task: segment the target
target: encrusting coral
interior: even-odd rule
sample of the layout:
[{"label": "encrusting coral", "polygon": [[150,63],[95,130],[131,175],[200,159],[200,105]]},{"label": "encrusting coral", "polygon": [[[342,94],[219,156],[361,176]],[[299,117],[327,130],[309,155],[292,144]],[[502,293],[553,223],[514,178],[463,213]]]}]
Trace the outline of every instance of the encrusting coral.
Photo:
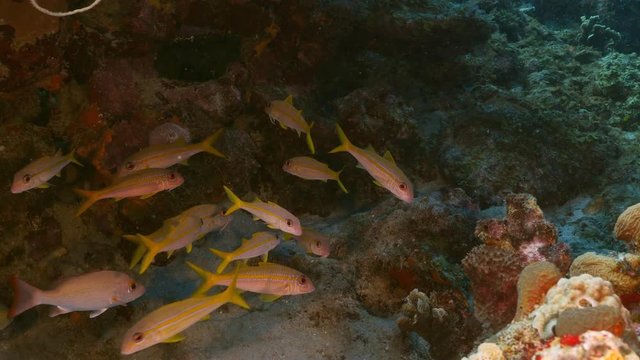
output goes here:
[{"label": "encrusting coral", "polygon": [[610,281],[616,293],[618,296],[637,293],[640,288],[640,277],[638,277],[640,269],[640,256],[633,254],[621,254],[615,257],[597,254],[592,252],[588,252],[577,257],[573,262],[569,271],[570,276],[577,276],[583,274],[589,274]]},{"label": "encrusting coral", "polygon": [[544,348],[535,354],[533,359],[540,360],[575,359],[631,360],[636,360],[640,358],[622,340],[609,332],[605,331],[588,331],[578,336],[573,335],[557,337]]},{"label": "encrusting coral", "polygon": [[470,279],[474,302],[474,315],[480,320],[498,328],[505,325],[515,317],[517,301],[517,284],[519,275],[526,265],[540,261],[548,261],[558,267],[561,274],[568,270],[570,259],[569,250],[565,243],[557,243],[557,232],[555,226],[546,220],[534,197],[528,194],[511,194],[506,197],[507,214],[505,219],[485,219],[477,222],[475,233],[484,243],[471,250],[463,260],[464,271]]},{"label": "encrusting coral", "polygon": [[461,360],[504,360],[505,358],[501,349],[496,344],[492,343],[483,343],[478,346],[477,352],[473,354],[468,357],[465,357]]}]

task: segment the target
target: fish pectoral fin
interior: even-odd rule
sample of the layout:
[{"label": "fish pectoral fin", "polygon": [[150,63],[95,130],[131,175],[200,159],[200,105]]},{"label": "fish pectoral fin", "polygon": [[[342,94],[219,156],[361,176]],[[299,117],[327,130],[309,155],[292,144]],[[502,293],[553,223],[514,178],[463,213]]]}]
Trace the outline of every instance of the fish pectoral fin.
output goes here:
[{"label": "fish pectoral fin", "polygon": [[176,334],[164,340],[163,343],[174,343],[179,342],[185,339],[185,336],[184,336],[180,334]]},{"label": "fish pectoral fin", "polygon": [[65,314],[73,311],[71,310],[60,306],[56,306],[52,308],[51,309],[49,315],[51,317],[55,317],[59,315]]},{"label": "fish pectoral fin", "polygon": [[279,229],[277,226],[269,224],[267,224],[267,227],[271,229]]},{"label": "fish pectoral fin", "polygon": [[104,309],[99,309],[94,311],[90,313],[89,317],[92,318],[94,318],[100,315],[106,311],[107,311],[108,308],[102,308]]},{"label": "fish pectoral fin", "polygon": [[266,263],[268,260],[268,252],[262,255],[262,262]]},{"label": "fish pectoral fin", "polygon": [[61,177],[61,173],[59,172],[60,173],[55,173],[57,174],[53,175],[59,178]]},{"label": "fish pectoral fin", "polygon": [[141,196],[140,199],[147,199],[155,195],[157,193],[155,192],[153,193]]},{"label": "fish pectoral fin", "polygon": [[261,293],[260,298],[263,302],[271,302],[275,301],[281,297],[281,295],[266,294],[262,294]]},{"label": "fish pectoral fin", "polygon": [[178,163],[184,166],[189,166],[188,161],[189,160],[185,160]]},{"label": "fish pectoral fin", "polygon": [[209,314],[205,316],[200,319],[199,321],[206,321],[211,319],[211,315]]},{"label": "fish pectoral fin", "polygon": [[41,184],[40,185],[36,187],[42,189],[44,189],[48,188],[52,185],[46,182]]},{"label": "fish pectoral fin", "polygon": [[186,250],[188,254],[191,253],[193,247],[192,244],[188,244],[187,246],[186,244]]},{"label": "fish pectoral fin", "polygon": [[292,95],[288,95],[287,98],[286,97],[284,101],[289,104],[293,105],[293,99]]},{"label": "fish pectoral fin", "polygon": [[389,161],[395,165],[396,164],[394,159],[390,152],[388,150],[384,153],[383,158]]},{"label": "fish pectoral fin", "polygon": [[280,122],[279,123],[281,128],[285,130],[289,129],[288,128],[284,123]]},{"label": "fish pectoral fin", "polygon": [[376,180],[374,180],[373,183],[378,186],[381,187],[385,188],[384,187],[384,185],[383,185],[379,182]]}]

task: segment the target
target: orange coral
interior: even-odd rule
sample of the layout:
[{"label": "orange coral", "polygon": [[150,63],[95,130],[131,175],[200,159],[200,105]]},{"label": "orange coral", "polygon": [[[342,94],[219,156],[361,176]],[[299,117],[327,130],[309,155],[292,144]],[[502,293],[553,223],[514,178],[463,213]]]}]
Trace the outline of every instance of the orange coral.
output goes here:
[{"label": "orange coral", "polygon": [[526,317],[537,305],[541,303],[548,290],[555,285],[562,275],[555,265],[547,261],[542,261],[529,264],[523,269],[519,277],[517,285],[518,295],[518,300],[517,311],[513,321],[521,320]]},{"label": "orange coral", "polygon": [[623,213],[619,215],[614,228],[614,234],[616,238],[629,242],[636,248],[640,239],[640,203],[639,203],[627,208]]},{"label": "orange coral", "polygon": [[576,276],[583,274],[588,274],[602,278],[610,282],[618,295],[623,295],[637,293],[640,288],[640,278],[636,275],[640,269],[640,256],[632,254],[626,254],[618,258],[609,256],[601,255],[592,252],[588,252],[577,257],[570,266],[570,276]]}]

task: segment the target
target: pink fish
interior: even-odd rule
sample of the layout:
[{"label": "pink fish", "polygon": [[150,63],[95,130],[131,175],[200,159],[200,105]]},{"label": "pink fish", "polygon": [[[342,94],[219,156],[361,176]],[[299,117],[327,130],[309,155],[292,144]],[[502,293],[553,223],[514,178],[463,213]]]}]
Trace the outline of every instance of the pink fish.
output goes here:
[{"label": "pink fish", "polygon": [[210,251],[223,260],[218,267],[216,271],[218,274],[222,273],[228,264],[233,261],[238,260],[250,259],[255,257],[262,256],[265,262],[267,259],[267,253],[278,245],[281,241],[272,232],[255,232],[249,240],[245,239],[242,240],[242,245],[233,251],[231,252],[224,252],[211,248]]},{"label": "pink fish", "polygon": [[285,100],[279,100],[271,101],[265,109],[266,112],[272,122],[278,121],[281,127],[284,129],[290,128],[296,131],[299,136],[302,133],[306,133],[306,138],[307,144],[312,154],[316,153],[310,132],[314,122],[308,124],[302,115],[302,111],[297,109],[293,105],[293,99],[290,94]]},{"label": "pink fish", "polygon": [[20,193],[35,188],[47,188],[51,185],[47,181],[55,176],[59,176],[62,169],[70,163],[74,163],[83,166],[74,157],[73,151],[66,155],[61,155],[59,150],[54,156],[45,156],[38,159],[29,164],[20,170],[15,174],[11,188],[11,192],[15,194]]},{"label": "pink fish", "polygon": [[132,279],[125,273],[113,271],[99,271],[69,278],[61,282],[53,290],[41,290],[28,284],[15,276],[10,279],[14,294],[14,298],[12,306],[8,313],[8,317],[12,318],[33,307],[43,304],[54,305],[50,313],[51,317],[75,311],[91,311],[90,317],[93,318],[101,314],[111,307],[123,305],[136,299],[144,294],[145,290],[143,286]]},{"label": "pink fish", "polygon": [[375,184],[385,188],[398,198],[408,203],[413,202],[413,186],[407,177],[397,166],[394,159],[388,151],[381,157],[371,148],[367,149],[363,149],[356,146],[351,143],[339,125],[336,126],[341,145],[330,151],[330,153],[341,152],[347,152],[353,156],[358,162],[360,167],[366,170],[374,179]]},{"label": "pink fish", "polygon": [[148,198],[159,192],[167,190],[171,190],[183,184],[184,179],[180,174],[175,171],[166,169],[154,169],[152,168],[133,173],[127,176],[118,179],[109,187],[99,190],[94,191],[79,189],[74,189],[78,194],[86,198],[86,200],[75,215],[78,216],[88,209],[94,203],[102,199],[113,198],[117,200],[130,197],[141,197],[142,200]]},{"label": "pink fish", "polygon": [[344,186],[339,177],[342,170],[338,171],[334,171],[329,168],[328,165],[318,161],[310,157],[301,156],[288,159],[283,166],[283,170],[288,173],[307,180],[320,180],[325,182],[328,180],[335,180],[343,192],[348,193],[347,189]]},{"label": "pink fish", "polygon": [[326,236],[308,228],[303,228],[303,234],[295,237],[299,246],[300,246],[308,253],[312,253],[319,256],[324,257],[329,256],[330,252],[330,240]]}]

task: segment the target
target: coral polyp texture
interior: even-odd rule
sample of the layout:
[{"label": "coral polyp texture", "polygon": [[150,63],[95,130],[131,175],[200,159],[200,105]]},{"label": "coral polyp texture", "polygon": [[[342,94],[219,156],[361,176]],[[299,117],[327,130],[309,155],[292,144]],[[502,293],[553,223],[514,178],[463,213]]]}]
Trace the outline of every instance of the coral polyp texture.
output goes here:
[{"label": "coral polyp texture", "polygon": [[484,243],[472,249],[462,261],[464,270],[471,282],[474,304],[474,315],[481,321],[489,324],[494,328],[499,328],[513,319],[516,313],[517,303],[517,284],[519,275],[528,264],[540,261],[547,261],[555,265],[561,273],[566,272],[570,262],[569,248],[565,244],[557,242],[557,231],[554,225],[545,220],[543,214],[534,197],[528,194],[511,194],[506,196],[506,219],[484,219],[477,222],[475,233]]},{"label": "coral polyp texture", "polygon": [[536,353],[533,359],[538,360],[578,360],[582,359],[597,360],[636,360],[640,359],[633,351],[630,347],[619,338],[607,331],[588,331],[579,335],[574,335],[562,336],[554,338],[552,342],[548,343],[545,348]]},{"label": "coral polyp texture", "polygon": [[587,252],[577,257],[572,263],[569,272],[570,276],[577,276],[583,274],[588,274],[605,279],[611,283],[617,295],[625,295],[638,293],[640,289],[640,255],[627,253],[616,256],[610,256]]},{"label": "coral polyp texture", "polygon": [[638,243],[640,240],[640,203],[627,207],[619,216],[614,227],[614,234],[616,238],[628,242],[633,248],[638,248]]}]

